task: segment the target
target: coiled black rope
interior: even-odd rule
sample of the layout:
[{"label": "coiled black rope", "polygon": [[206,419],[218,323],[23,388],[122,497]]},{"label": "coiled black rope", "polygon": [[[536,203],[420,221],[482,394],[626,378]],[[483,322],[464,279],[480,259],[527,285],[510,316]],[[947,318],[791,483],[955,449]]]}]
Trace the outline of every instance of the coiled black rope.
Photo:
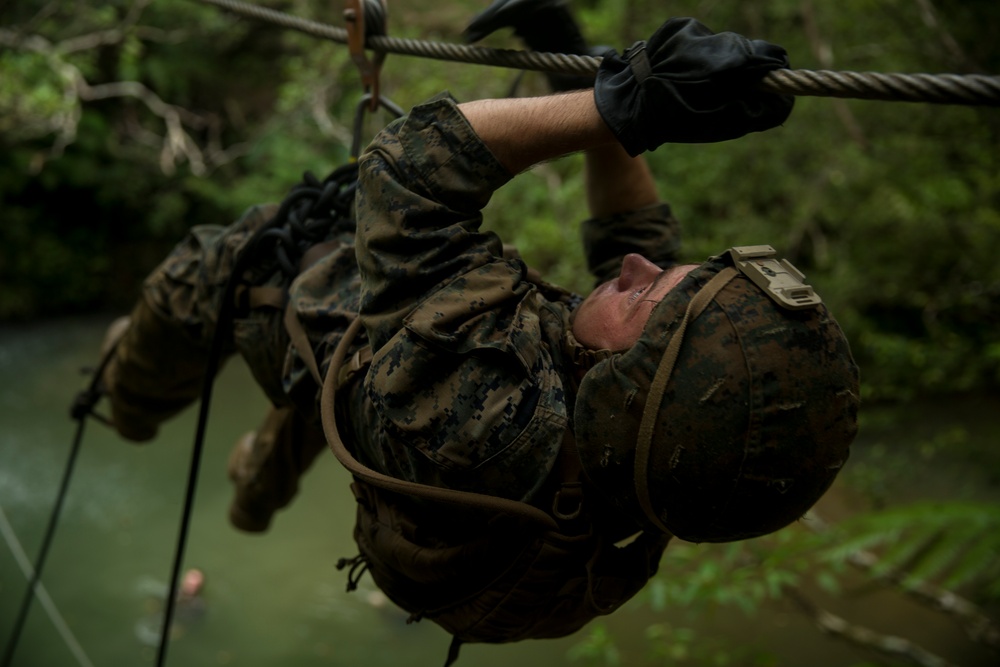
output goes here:
[{"label": "coiled black rope", "polygon": [[269,223],[252,237],[240,258],[264,260],[272,256],[277,262],[278,268],[289,280],[297,275],[302,255],[308,248],[323,240],[335,225],[343,231],[353,231],[355,224],[350,216],[357,185],[357,163],[351,163],[336,169],[321,182],[310,172],[306,172],[301,183],[294,186]]},{"label": "coiled black rope", "polygon": [[[761,87],[770,92],[803,96],[814,96],[964,105],[1000,106],[1000,76],[973,74],[910,74],[788,69],[769,72],[761,81]],[[511,50],[370,35],[366,39],[366,47],[378,52],[417,56],[434,59],[519,69],[578,75],[594,74],[601,63],[600,57]],[[290,15],[237,0],[197,0],[236,14],[298,31],[319,38],[347,44],[347,33],[345,29]]]}]

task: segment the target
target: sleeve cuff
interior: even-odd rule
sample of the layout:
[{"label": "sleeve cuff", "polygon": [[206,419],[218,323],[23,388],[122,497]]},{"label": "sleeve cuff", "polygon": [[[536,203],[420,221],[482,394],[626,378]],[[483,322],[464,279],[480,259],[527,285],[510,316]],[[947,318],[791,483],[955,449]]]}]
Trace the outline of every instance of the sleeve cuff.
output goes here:
[{"label": "sleeve cuff", "polygon": [[511,180],[512,176],[474,131],[463,114],[458,109],[456,101],[448,93],[443,93],[413,108],[399,132],[398,140],[410,166],[416,173],[434,199],[457,211],[476,212],[482,209],[495,191]]}]

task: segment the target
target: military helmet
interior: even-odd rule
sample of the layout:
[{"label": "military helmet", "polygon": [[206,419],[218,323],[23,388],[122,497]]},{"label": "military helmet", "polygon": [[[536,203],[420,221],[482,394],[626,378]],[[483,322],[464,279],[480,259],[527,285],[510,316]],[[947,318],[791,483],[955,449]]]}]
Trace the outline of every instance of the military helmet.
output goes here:
[{"label": "military helmet", "polygon": [[608,501],[648,529],[657,529],[694,542],[724,542],[768,534],[800,518],[824,493],[848,458],[850,445],[856,433],[859,398],[859,372],[842,331],[825,306],[790,263],[777,259],[770,245],[734,248],[694,269],[655,306],[640,338],[631,348],[598,362],[582,378],[574,410],[576,443],[586,475]]}]

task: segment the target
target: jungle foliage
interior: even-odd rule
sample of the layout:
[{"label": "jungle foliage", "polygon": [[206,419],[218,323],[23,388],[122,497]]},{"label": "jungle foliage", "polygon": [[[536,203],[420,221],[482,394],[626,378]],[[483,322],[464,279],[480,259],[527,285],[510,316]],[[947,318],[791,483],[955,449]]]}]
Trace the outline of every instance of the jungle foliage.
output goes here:
[{"label": "jungle foliage", "polygon": [[[0,36],[0,194],[5,218],[0,230],[0,320],[13,320],[126,306],[134,298],[142,277],[183,233],[192,225],[226,223],[249,204],[280,199],[306,169],[322,175],[346,159],[360,81],[344,47],[231,15],[193,0],[127,0],[55,3],[38,0],[8,5]],[[719,145],[674,145],[649,156],[685,228],[687,253],[696,262],[728,245],[767,242],[779,248],[816,284],[847,331],[863,369],[866,399],[994,387],[1000,378],[1000,138],[1000,115],[993,109],[800,97],[790,122],[778,130]],[[734,3],[689,0],[669,3],[672,15],[693,15],[718,30],[730,29],[784,44],[797,68],[918,72],[1000,72],[1000,56],[994,43],[1000,8],[988,0],[934,6],[930,0],[816,2],[812,0],[763,0]],[[585,217],[578,157],[540,166],[497,196],[486,220],[554,281],[585,292],[574,221]],[[508,95],[517,75],[511,71],[390,55],[382,79],[382,90],[404,108],[446,88],[460,99]],[[657,0],[576,0],[576,10],[592,42],[621,48],[653,31],[664,16]],[[391,35],[456,42],[466,21],[485,2],[453,0],[433,4],[391,2]],[[306,0],[266,3],[280,10],[340,25],[329,3]],[[543,91],[543,77],[530,73],[520,82],[519,95]],[[506,35],[494,35],[487,45],[521,48]],[[366,140],[385,119],[381,117],[363,129]]]},{"label": "jungle foliage", "polygon": [[[226,224],[252,203],[280,200],[306,169],[322,176],[347,160],[361,81],[344,47],[230,15],[192,0],[133,0],[0,2],[0,322],[128,307],[146,273],[193,224]],[[1000,381],[1000,114],[997,109],[800,97],[785,127],[722,145],[667,145],[648,157],[684,228],[688,259],[698,261],[732,244],[771,243],[807,274],[846,330],[860,364],[866,401],[996,389]],[[649,587],[642,602],[654,608],[738,606],[751,614],[776,597],[795,600],[821,624],[821,615],[800,593],[808,585],[833,593],[845,586],[847,568],[863,568],[866,580],[927,596],[961,589],[976,605],[1000,603],[1000,534],[995,503],[979,498],[889,502],[883,490],[890,470],[908,470],[907,464],[880,465],[877,446],[850,473],[871,503],[854,518],[822,530],[793,530],[735,546],[671,546],[671,570]],[[711,26],[781,43],[795,68],[898,72],[1000,73],[1000,5],[993,0],[946,3],[936,0],[747,0],[733,4],[704,0],[572,0],[591,42],[622,48],[650,34],[669,13],[694,16]],[[575,222],[586,217],[579,155],[539,166],[495,195],[486,221],[552,281],[586,292]],[[446,88],[461,100],[545,90],[541,75],[389,55],[381,89],[404,109]],[[465,23],[487,0],[390,1],[390,34],[400,37],[457,42]],[[770,664],[729,648],[710,645],[680,626],[665,623],[646,629],[649,664]],[[615,638],[598,623],[574,650],[573,657],[591,664],[619,664]],[[260,4],[324,22],[341,24],[328,1],[261,0]],[[963,444],[963,433],[915,437],[910,457]],[[486,45],[520,49],[507,35],[494,35]],[[986,627],[985,644],[1000,647],[995,623]],[[380,116],[363,127],[366,139],[388,118]],[[981,623],[976,606],[962,622]]]},{"label": "jungle foliage", "polygon": [[[928,667],[995,664],[1000,652],[1000,520],[995,492],[1000,464],[996,448],[997,428],[977,430],[914,419],[909,425],[900,422],[895,410],[874,409],[866,417],[866,447],[856,449],[833,497],[858,503],[846,516],[838,516],[837,501],[823,500],[798,523],[773,535],[731,544],[671,543],[659,571],[632,608],[652,611],[659,621],[643,628],[641,641],[627,641],[598,621],[574,646],[570,655],[580,665],[751,665],[762,667],[795,664],[774,644],[738,628],[741,617],[761,632],[775,631],[759,619],[784,615],[806,619],[820,632],[852,647],[857,660],[840,663],[857,667],[881,665],[917,665]],[[714,617],[724,614],[729,623],[721,633],[704,632]],[[945,645],[935,633],[949,630],[960,638]],[[795,643],[794,635],[783,631],[786,642]]]}]

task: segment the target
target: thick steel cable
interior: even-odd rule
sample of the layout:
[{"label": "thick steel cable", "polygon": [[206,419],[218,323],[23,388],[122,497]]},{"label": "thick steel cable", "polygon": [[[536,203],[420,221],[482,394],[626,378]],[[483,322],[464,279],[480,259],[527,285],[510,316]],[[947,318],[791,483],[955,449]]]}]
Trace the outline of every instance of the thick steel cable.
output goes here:
[{"label": "thick steel cable", "polygon": [[944,74],[908,74],[817,70],[778,70],[769,73],[761,83],[761,88],[768,91],[803,96],[819,96],[890,101],[899,101],[988,106],[1000,106],[1000,76]]},{"label": "thick steel cable", "polygon": [[[761,83],[761,88],[770,92],[795,95],[965,105],[1000,106],[1000,76],[972,74],[910,74],[788,69],[767,73]],[[416,56],[434,59],[519,69],[571,74],[593,74],[602,60],[596,57],[511,50],[380,36],[370,36],[365,45],[374,51]],[[316,37],[347,44],[347,30],[237,0],[197,0],[242,16],[268,22]]]}]

